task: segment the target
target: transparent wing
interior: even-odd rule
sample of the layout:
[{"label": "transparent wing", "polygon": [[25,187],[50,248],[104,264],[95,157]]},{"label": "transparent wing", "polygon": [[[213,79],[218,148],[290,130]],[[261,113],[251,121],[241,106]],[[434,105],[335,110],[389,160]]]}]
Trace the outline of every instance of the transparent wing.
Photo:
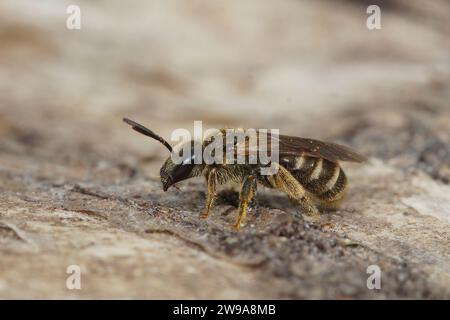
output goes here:
[{"label": "transparent wing", "polygon": [[[288,156],[294,156],[307,155],[307,156],[323,158],[333,162],[341,161],[356,162],[363,162],[368,159],[364,156],[359,154],[348,147],[333,143],[313,139],[282,135],[275,136],[274,134],[273,139],[278,142],[279,153],[279,157]],[[248,156],[250,152],[256,152],[259,150],[263,152],[267,152],[270,156],[271,142],[272,135],[257,131],[256,139],[247,137],[243,141],[235,143],[235,150],[238,155],[243,155]]]}]

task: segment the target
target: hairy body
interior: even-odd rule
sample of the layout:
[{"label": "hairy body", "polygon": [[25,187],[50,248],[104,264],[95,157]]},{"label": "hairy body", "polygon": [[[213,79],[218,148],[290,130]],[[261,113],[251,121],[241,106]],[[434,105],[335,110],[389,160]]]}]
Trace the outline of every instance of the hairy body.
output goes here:
[{"label": "hairy body", "polygon": [[[279,161],[273,164],[278,168],[273,174],[268,175],[262,174],[262,169],[268,165],[254,164],[239,164],[223,162],[223,164],[194,164],[193,152],[181,157],[182,161],[174,163],[170,156],[161,167],[160,174],[164,191],[174,184],[193,177],[204,176],[207,184],[207,195],[205,209],[200,216],[206,219],[213,207],[217,194],[217,185],[233,181],[241,184],[240,197],[240,203],[234,228],[238,230],[245,219],[251,200],[256,196],[258,183],[267,187],[283,191],[287,196],[299,206],[305,214],[317,219],[319,214],[313,199],[330,207],[343,198],[347,184],[347,178],[338,161],[362,162],[366,159],[349,148],[335,144],[312,139],[280,135],[276,137],[279,144]],[[143,126],[128,119],[123,119],[137,131],[159,141],[173,153],[172,147],[162,138]],[[211,141],[210,140],[201,142],[203,151]],[[188,145],[193,151],[194,141],[189,141]],[[244,147],[244,155],[248,156],[248,150]],[[244,140],[245,146],[248,146],[248,140]],[[234,146],[238,150],[236,142]],[[224,133],[225,129],[219,130]]]}]

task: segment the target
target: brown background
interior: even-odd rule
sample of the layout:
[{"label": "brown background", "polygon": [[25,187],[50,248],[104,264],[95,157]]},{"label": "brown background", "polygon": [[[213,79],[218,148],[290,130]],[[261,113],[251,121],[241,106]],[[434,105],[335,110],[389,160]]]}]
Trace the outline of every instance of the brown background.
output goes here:
[{"label": "brown background", "polygon": [[[0,13],[0,298],[450,298],[450,195],[449,20],[450,4],[446,1],[381,1],[382,30],[371,31],[366,28],[366,1],[55,1],[1,0]],[[158,175],[159,167],[168,154],[162,146],[132,132],[120,119],[125,116],[138,120],[168,138],[174,128],[193,129],[193,120],[203,120],[205,127],[232,127],[278,128],[285,134],[312,137],[344,143],[371,157],[365,165],[344,164],[351,183],[347,199],[339,211],[324,211],[318,226],[291,217],[295,209],[282,194],[262,190],[257,211],[250,214],[246,225],[239,234],[230,229],[235,217],[236,194],[227,189],[213,215],[206,221],[198,219],[206,193],[202,178],[180,184],[180,189],[162,193]],[[82,30],[69,31],[65,25],[67,4],[79,4],[82,12]],[[366,268],[373,263],[382,269],[382,290],[371,291],[366,288]],[[82,290],[66,290],[67,265],[78,264],[82,270]]]}]

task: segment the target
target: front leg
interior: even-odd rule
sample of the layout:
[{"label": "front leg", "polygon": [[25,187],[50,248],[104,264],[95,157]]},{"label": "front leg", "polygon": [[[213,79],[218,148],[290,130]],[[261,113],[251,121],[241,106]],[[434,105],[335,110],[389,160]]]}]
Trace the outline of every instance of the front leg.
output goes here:
[{"label": "front leg", "polygon": [[256,195],[257,185],[257,181],[256,176],[252,175],[248,175],[250,176],[245,177],[240,194],[240,202],[237,220],[234,226],[235,229],[238,230],[240,229],[241,225],[245,218],[248,210],[248,206],[252,199]]},{"label": "front leg", "polygon": [[215,199],[217,195],[216,191],[217,177],[216,169],[212,169],[207,173],[206,178],[208,192],[206,201],[205,210],[200,216],[200,217],[205,219],[208,217],[209,213],[213,206],[214,202]]}]

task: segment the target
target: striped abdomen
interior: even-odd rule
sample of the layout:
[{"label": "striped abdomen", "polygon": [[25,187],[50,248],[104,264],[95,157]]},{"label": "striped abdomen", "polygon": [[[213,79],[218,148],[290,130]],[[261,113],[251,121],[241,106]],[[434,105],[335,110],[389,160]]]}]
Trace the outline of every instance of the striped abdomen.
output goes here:
[{"label": "striped abdomen", "polygon": [[343,170],[338,164],[322,158],[311,157],[307,156],[302,156],[294,157],[295,156],[280,159],[280,164],[290,171],[290,172],[300,183],[303,187],[318,199],[327,202],[331,202],[339,200],[343,197],[347,182],[346,176]]}]

